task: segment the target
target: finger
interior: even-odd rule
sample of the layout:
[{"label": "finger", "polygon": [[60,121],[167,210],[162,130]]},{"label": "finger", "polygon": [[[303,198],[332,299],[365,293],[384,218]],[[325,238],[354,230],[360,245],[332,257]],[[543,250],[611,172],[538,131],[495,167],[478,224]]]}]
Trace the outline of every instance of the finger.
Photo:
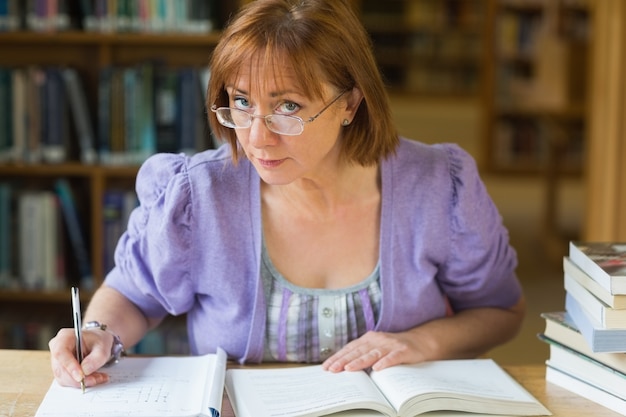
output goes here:
[{"label": "finger", "polygon": [[[85,331],[86,338],[89,338],[90,343],[88,343],[89,350],[87,355],[85,356],[81,365],[85,375],[89,375],[96,371],[106,364],[110,357],[111,353],[112,340],[106,337],[108,334],[105,332],[101,332],[95,335],[87,335]],[[93,336],[97,336],[99,336],[97,339],[93,340]]]},{"label": "finger", "polygon": [[323,369],[333,372],[339,372],[343,371],[346,364],[353,360],[360,355],[357,351],[352,349],[354,345],[353,343],[349,343],[337,352],[330,357],[325,360],[322,365]]},{"label": "finger", "polygon": [[389,367],[405,363],[401,354],[397,351],[392,351],[388,354],[383,356],[370,367],[375,371],[379,371]]},{"label": "finger", "polygon": [[363,354],[350,361],[344,365],[344,370],[349,371],[355,371],[364,369],[369,368],[379,361],[383,356],[380,350],[375,348],[370,350]]},{"label": "finger", "polygon": [[62,385],[73,386],[80,383],[84,376],[83,371],[75,356],[75,343],[73,329],[61,329],[54,338],[50,340],[49,345],[51,356],[51,363],[54,376]]},{"label": "finger", "polygon": [[101,372],[94,372],[84,377],[86,378],[85,379],[85,386],[87,387],[91,387],[105,383],[109,382],[109,376],[107,373]]},{"label": "finger", "polygon": [[326,369],[332,372],[340,372],[346,370],[350,370],[363,369],[370,366],[365,364],[380,357],[380,350],[374,349],[368,344],[364,343],[352,343],[347,345],[330,358],[323,364]]}]

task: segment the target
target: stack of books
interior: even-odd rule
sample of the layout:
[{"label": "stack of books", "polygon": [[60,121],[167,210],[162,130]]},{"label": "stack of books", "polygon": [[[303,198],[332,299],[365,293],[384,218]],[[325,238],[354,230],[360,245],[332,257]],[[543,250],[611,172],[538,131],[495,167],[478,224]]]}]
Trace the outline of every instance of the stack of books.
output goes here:
[{"label": "stack of books", "polygon": [[626,243],[604,242],[570,242],[569,255],[563,258],[565,298],[565,311],[542,313],[546,323],[544,332],[538,337],[549,345],[550,351],[546,372],[546,380],[622,414],[626,414]]}]

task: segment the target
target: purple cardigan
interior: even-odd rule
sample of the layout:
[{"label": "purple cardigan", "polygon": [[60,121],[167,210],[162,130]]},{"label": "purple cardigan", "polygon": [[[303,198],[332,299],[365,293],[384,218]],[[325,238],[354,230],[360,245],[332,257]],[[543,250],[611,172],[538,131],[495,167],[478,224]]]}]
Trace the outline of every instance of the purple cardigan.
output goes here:
[{"label": "purple cardigan", "polygon": [[[106,284],[122,292],[151,318],[187,313],[190,344],[193,355],[214,352],[220,346],[236,361],[260,362],[263,356],[266,309],[260,272],[262,235],[260,201],[260,179],[252,165],[245,159],[233,166],[228,146],[190,156],[159,153],[146,161],[138,173],[136,186],[141,205],[131,215],[128,228],[119,241],[115,255],[116,267],[107,275]],[[445,295],[455,311],[484,306],[507,308],[515,304],[521,296],[521,288],[515,274],[517,260],[498,212],[479,177],[473,159],[456,145],[429,145],[402,139],[396,154],[382,162],[382,202],[380,244],[382,303],[376,330],[398,332],[446,315]]]}]

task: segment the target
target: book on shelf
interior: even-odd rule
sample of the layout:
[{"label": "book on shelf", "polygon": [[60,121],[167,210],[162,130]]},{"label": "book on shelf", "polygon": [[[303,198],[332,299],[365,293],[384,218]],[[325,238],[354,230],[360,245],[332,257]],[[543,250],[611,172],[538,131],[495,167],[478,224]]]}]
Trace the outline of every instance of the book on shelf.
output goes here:
[{"label": "book on shelf", "polygon": [[179,84],[177,106],[177,136],[179,139],[179,152],[190,154],[194,153],[199,149],[206,149],[209,136],[204,101],[202,95],[202,86],[199,71],[195,68],[181,68],[178,73],[179,75]]},{"label": "book on shelf", "polygon": [[612,294],[626,294],[626,243],[618,242],[589,242],[571,241],[569,244],[569,257],[576,265],[604,288]]},{"label": "book on shelf", "polygon": [[156,152],[176,152],[193,153],[207,148],[210,136],[204,102],[202,95],[201,70],[193,67],[171,69],[149,62],[126,68],[103,68],[100,73],[98,98],[99,102],[98,115],[100,160],[106,165],[133,164],[141,163],[150,155]]},{"label": "book on shelf", "polygon": [[571,294],[566,293],[565,300],[565,309],[591,348],[593,352],[626,352],[626,329],[608,329],[604,327],[590,316]]},{"label": "book on shelf", "polygon": [[68,106],[63,77],[60,68],[48,67],[43,69],[44,79],[41,101],[42,105],[41,109],[42,115],[41,148],[42,160],[47,163],[64,163],[68,158],[68,137],[69,133],[68,114]]},{"label": "book on shelf", "polygon": [[0,288],[4,288],[11,287],[13,282],[13,268],[12,264],[13,252],[13,243],[12,238],[13,234],[12,219],[12,200],[13,192],[12,185],[8,182],[0,182]]},{"label": "book on shelf", "polygon": [[107,384],[87,388],[85,392],[73,387],[63,387],[53,380],[34,417],[76,417],[83,416],[100,417],[130,415],[137,417],[187,417],[196,416],[211,417],[220,415],[224,388],[224,376],[226,368],[226,353],[220,349],[217,353],[197,356],[125,357],[117,364],[104,370],[111,378]]},{"label": "book on shelf", "polygon": [[59,212],[56,197],[53,193],[45,191],[24,191],[18,197],[17,207],[19,254],[19,268],[20,286],[25,289],[33,290],[38,289],[57,289],[63,286],[65,281],[63,257],[63,248],[60,243],[59,224]]},{"label": "book on shelf", "polygon": [[623,372],[606,365],[590,357],[549,339],[541,339],[549,345],[549,358],[546,363],[549,367],[557,369],[620,398],[626,400],[626,376]]},{"label": "book on shelf", "polygon": [[177,70],[165,67],[156,67],[154,75],[154,98],[155,102],[154,106],[155,112],[156,138],[156,146],[157,152],[178,152],[178,140],[176,131],[177,93],[178,85]]},{"label": "book on shelf", "polygon": [[275,369],[231,369],[226,372],[226,389],[235,413],[239,417],[289,416],[294,417],[316,416],[357,410],[372,415],[399,416],[414,416],[431,411],[452,411],[512,415],[551,415],[548,410],[492,360],[487,359],[433,361],[414,365],[400,365],[369,373],[364,371],[333,373],[326,371],[320,365]]},{"label": "book on shelf", "polygon": [[19,155],[22,160],[26,162],[35,163],[41,162],[41,141],[43,125],[43,106],[42,99],[45,82],[45,74],[42,68],[31,66],[26,69],[26,112],[24,116],[28,119],[27,134],[22,155]]},{"label": "book on shelf", "polygon": [[12,159],[11,156],[13,145],[13,123],[14,123],[12,111],[13,92],[12,69],[0,67],[0,162]]},{"label": "book on shelf", "polygon": [[54,188],[59,199],[65,226],[68,234],[72,252],[80,278],[80,285],[83,289],[90,290],[95,289],[95,284],[92,272],[90,260],[82,220],[77,209],[76,202],[72,189],[68,180],[64,178],[58,178],[54,184]]},{"label": "book on shelf", "polygon": [[170,1],[148,2],[130,0],[119,0],[115,1],[100,1],[96,2],[80,1],[80,18],[83,29],[87,31],[110,32],[136,32],[157,33],[180,32],[192,34],[199,34],[208,33],[216,27],[216,2],[209,0]]},{"label": "book on shelf", "polygon": [[622,415],[626,415],[626,400],[618,397],[591,384],[553,367],[547,365],[546,370],[546,381],[572,392],[580,396],[605,407]]},{"label": "book on shelf", "polygon": [[30,122],[24,116],[27,111],[27,76],[25,70],[15,67],[12,71],[12,91],[13,95],[12,102],[12,115],[13,119],[12,128],[12,146],[9,150],[5,160],[9,160],[13,161],[22,159],[23,157],[26,144],[26,140],[28,129],[26,124]]},{"label": "book on shelf", "polygon": [[130,190],[107,189],[103,196],[103,258],[104,269],[105,273],[111,270],[114,265],[114,252],[119,240],[126,228],[130,214],[138,204],[136,193]]},{"label": "book on shelf", "polygon": [[97,158],[97,154],[95,150],[95,138],[93,125],[89,113],[84,87],[76,70],[68,67],[63,69],[62,72],[65,88],[78,141],[80,152],[80,161],[84,164],[92,164],[96,162]]},{"label": "book on shelf", "polygon": [[597,322],[603,327],[609,329],[619,328],[626,329],[626,309],[618,309],[612,308],[596,297],[581,284],[566,273],[564,275],[564,287],[567,293],[578,302],[578,303],[593,320]]},{"label": "book on shelf", "polygon": [[597,298],[610,307],[617,309],[626,309],[626,295],[617,294],[613,294],[592,278],[575,264],[568,256],[563,258],[563,265],[564,273],[576,281]]},{"label": "book on shelf", "polygon": [[539,338],[545,341],[552,341],[568,347],[595,360],[620,371],[626,373],[626,353],[620,352],[600,352],[594,351],[582,334],[567,312],[563,311],[542,313],[541,316],[545,321],[546,325],[543,333],[539,335]]}]

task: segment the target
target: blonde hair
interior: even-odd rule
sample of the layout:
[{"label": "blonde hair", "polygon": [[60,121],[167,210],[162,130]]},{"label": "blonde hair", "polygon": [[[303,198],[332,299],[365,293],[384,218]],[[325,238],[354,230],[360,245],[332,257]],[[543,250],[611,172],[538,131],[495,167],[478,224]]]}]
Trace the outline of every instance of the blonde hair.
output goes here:
[{"label": "blonde hair", "polygon": [[[244,65],[252,65],[252,60],[257,59],[268,68],[273,68],[276,76],[280,78],[280,68],[291,66],[306,95],[322,99],[322,85],[325,81],[336,87],[337,91],[348,91],[356,87],[363,93],[363,99],[350,125],[342,128],[342,157],[362,165],[372,165],[394,152],[399,142],[398,134],[394,125],[384,84],[373,55],[370,38],[351,8],[344,0],[256,0],[243,7],[225,30],[212,55],[210,63],[211,75],[206,105],[228,106],[228,96],[224,86],[233,82]],[[229,142],[233,150],[234,162],[239,156],[235,131],[219,124],[214,113],[209,111],[209,123],[216,137]]]}]

